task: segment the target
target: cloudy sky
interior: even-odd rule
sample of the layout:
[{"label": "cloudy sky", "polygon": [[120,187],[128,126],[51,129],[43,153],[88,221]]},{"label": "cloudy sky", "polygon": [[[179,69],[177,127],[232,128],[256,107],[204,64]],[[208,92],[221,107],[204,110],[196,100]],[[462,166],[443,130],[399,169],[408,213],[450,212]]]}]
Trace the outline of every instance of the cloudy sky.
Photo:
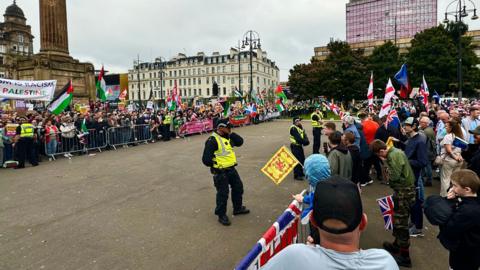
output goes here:
[{"label": "cloudy sky", "polygon": [[[132,65],[133,61],[139,53],[141,61],[151,61],[158,56],[170,58],[180,52],[193,55],[200,51],[210,54],[214,52],[227,53],[232,46],[236,46],[246,31],[251,29],[259,32],[262,42],[262,48],[268,52],[270,58],[276,62],[281,71],[281,80],[287,80],[289,69],[295,64],[308,62],[314,53],[314,47],[325,45],[331,38],[345,40],[345,5],[348,0],[250,0],[237,1],[227,0],[137,0],[133,1],[119,0],[67,0],[70,54],[79,60],[93,62],[97,67],[103,63],[110,72],[126,72]],[[17,4],[22,8],[32,28],[32,34],[36,36],[34,50],[39,51],[39,21],[38,0],[18,0]],[[448,0],[438,0],[439,19],[441,20]],[[13,2],[12,0],[1,0],[1,8],[5,8]],[[470,25],[471,29],[480,29],[480,21]]]}]

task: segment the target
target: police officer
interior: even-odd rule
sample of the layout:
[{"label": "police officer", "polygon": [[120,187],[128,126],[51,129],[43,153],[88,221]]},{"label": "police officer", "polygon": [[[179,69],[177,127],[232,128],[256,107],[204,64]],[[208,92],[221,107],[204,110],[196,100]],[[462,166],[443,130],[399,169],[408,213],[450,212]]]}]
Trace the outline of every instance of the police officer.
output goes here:
[{"label": "police officer", "polygon": [[290,133],[291,149],[292,153],[300,163],[294,169],[294,179],[300,181],[304,180],[304,175],[302,167],[305,159],[305,155],[304,153],[303,146],[309,146],[309,141],[304,129],[303,128],[301,122],[301,118],[297,117],[293,117],[293,124],[290,128]]},{"label": "police officer", "polygon": [[228,226],[232,224],[226,214],[229,191],[229,185],[232,191],[233,215],[237,215],[248,214],[250,211],[242,204],[243,196],[243,184],[235,167],[237,164],[236,156],[233,147],[239,147],[243,145],[243,138],[237,134],[231,132],[231,125],[226,118],[217,122],[216,130],[206,142],[203,154],[202,161],[206,167],[210,167],[217,192],[216,197],[216,204],[215,213],[218,217],[218,221],[223,225]]},{"label": "police officer", "polygon": [[313,154],[317,154],[321,153],[319,152],[321,144],[321,134],[323,127],[323,123],[322,121],[323,115],[320,110],[321,109],[317,107],[315,111],[311,114],[311,119],[313,131]]},{"label": "police officer", "polygon": [[35,156],[34,145],[35,128],[32,124],[28,123],[26,117],[20,117],[21,124],[17,127],[16,132],[16,143],[15,145],[17,158],[19,163],[17,169],[25,168],[25,159],[28,158],[29,162],[34,166],[39,166]]},{"label": "police officer", "polygon": [[163,121],[163,129],[164,127],[163,133],[163,137],[164,141],[169,141],[171,138],[170,128],[172,121],[172,117],[170,114],[170,112],[166,111],[165,114]]}]

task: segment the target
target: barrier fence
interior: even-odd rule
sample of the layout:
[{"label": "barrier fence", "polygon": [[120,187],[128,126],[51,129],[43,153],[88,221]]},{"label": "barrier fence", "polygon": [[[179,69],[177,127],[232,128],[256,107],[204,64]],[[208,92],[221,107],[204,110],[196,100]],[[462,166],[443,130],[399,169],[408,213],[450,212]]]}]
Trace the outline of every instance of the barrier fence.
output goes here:
[{"label": "barrier fence", "polygon": [[[75,131],[62,133],[62,132],[46,135],[51,137],[49,143],[45,143],[45,153],[54,160],[55,156],[76,153],[86,153],[95,150],[100,152],[109,146],[115,149],[119,146],[127,146],[131,144],[146,143],[152,140],[153,136],[150,125],[137,125],[125,127],[113,127],[103,130],[89,129],[88,132],[81,132]],[[206,119],[185,123],[179,129],[179,135],[183,136],[201,133],[212,132],[214,123],[212,119]],[[242,115],[240,116],[230,117],[230,122],[235,126],[240,126],[247,125],[252,123],[250,115]],[[258,121],[262,122],[271,120],[280,117],[280,112],[275,112],[258,115]]]},{"label": "barrier fence", "polygon": [[302,205],[295,200],[294,200],[284,212],[270,228],[265,233],[261,238],[241,261],[236,265],[235,270],[253,270],[258,269],[264,265],[275,255],[289,245],[300,242],[305,243],[308,232],[308,225],[302,225],[300,221],[300,217],[302,210]]}]

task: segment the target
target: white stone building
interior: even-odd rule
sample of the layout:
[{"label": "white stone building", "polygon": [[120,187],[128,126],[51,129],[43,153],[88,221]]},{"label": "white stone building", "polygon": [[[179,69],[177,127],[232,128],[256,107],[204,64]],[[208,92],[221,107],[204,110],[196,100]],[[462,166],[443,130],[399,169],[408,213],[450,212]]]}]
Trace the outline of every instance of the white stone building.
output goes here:
[{"label": "white stone building", "polygon": [[[165,100],[176,83],[182,98],[186,99],[201,98],[210,98],[213,94],[211,90],[215,81],[219,88],[219,97],[229,97],[233,95],[234,88],[239,87],[239,76],[240,78],[240,89],[246,94],[250,89],[250,51],[241,51],[240,56],[240,73],[239,73],[238,50],[232,48],[229,54],[220,55],[217,51],[208,56],[201,52],[194,56],[187,56],[182,53],[167,61],[162,61],[158,58],[153,62],[136,64],[129,72],[129,101],[143,101],[148,100],[151,92],[154,100]],[[254,93],[258,91],[264,92],[273,91],[279,83],[279,69],[273,61],[267,58],[267,52],[258,49],[252,52],[253,80]]]}]

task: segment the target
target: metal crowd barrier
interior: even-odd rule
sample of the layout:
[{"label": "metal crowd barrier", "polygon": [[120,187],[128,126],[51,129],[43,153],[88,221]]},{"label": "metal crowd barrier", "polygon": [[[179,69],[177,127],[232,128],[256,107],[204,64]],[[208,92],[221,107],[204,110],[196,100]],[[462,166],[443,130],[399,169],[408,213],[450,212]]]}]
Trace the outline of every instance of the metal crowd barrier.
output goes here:
[{"label": "metal crowd barrier", "polygon": [[135,125],[137,126],[117,127],[112,127],[107,130],[108,138],[108,145],[112,146],[115,150],[119,146],[127,146],[133,143],[146,143],[154,138],[150,129],[150,125]]},{"label": "metal crowd barrier", "polygon": [[[65,133],[59,132],[55,134],[55,138],[51,138],[51,140],[56,140],[57,142],[55,149],[49,149],[49,145],[45,142],[45,153],[51,158],[55,159],[55,156],[76,153],[87,153],[92,150],[97,150],[100,152],[107,147],[107,136],[105,130],[101,130],[90,129],[87,133],[79,132],[76,129],[73,133],[67,132]],[[51,152],[48,150],[54,150]]]}]

